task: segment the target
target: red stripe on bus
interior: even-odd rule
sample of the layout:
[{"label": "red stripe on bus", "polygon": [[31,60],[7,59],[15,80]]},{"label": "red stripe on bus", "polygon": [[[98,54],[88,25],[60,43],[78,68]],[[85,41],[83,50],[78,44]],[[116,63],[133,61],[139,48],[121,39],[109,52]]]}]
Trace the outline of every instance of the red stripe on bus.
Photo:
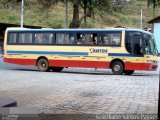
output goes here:
[{"label": "red stripe on bus", "polygon": [[157,70],[158,64],[146,63],[134,63],[126,62],[125,65],[125,69],[128,70]]},{"label": "red stripe on bus", "polygon": [[[110,63],[109,62],[97,61],[88,61],[72,60],[49,60],[49,65],[51,66],[55,66],[70,67],[79,67],[94,68],[108,68]],[[27,59],[11,58],[4,58],[4,62],[13,63],[13,64],[28,65],[36,65],[36,59]]]},{"label": "red stripe on bus", "polygon": [[4,58],[4,62],[16,64],[23,65],[36,65],[36,59],[29,59],[15,58]]},{"label": "red stripe on bus", "polygon": [[111,64],[109,62],[97,61],[87,61],[73,60],[49,60],[50,67],[51,66],[56,66],[71,67],[78,67],[93,68],[109,68],[109,64]]},{"label": "red stripe on bus", "polygon": [[[88,61],[72,60],[49,60],[49,65],[52,66],[70,67],[76,67],[93,68],[107,68],[105,69],[109,68],[110,64],[110,62],[98,61]],[[126,62],[125,65],[125,70],[156,70],[158,66],[157,64],[143,63],[136,63]],[[28,65],[34,65],[35,67],[36,63],[36,59],[29,59],[13,58],[4,58],[4,62],[13,63],[13,64]]]}]

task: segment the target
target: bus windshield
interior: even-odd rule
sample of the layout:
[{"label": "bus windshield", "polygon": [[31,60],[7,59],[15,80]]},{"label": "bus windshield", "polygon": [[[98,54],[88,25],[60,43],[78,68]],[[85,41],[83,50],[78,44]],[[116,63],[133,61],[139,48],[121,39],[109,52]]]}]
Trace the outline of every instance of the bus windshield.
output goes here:
[{"label": "bus windshield", "polygon": [[158,52],[156,46],[155,40],[153,35],[145,33],[140,32],[136,32],[132,31],[134,32],[127,32],[126,35],[126,39],[125,43],[126,49],[129,53],[131,53],[135,55],[142,56],[145,54],[157,55]]},{"label": "bus windshield", "polygon": [[145,33],[143,34],[145,47],[144,46],[145,50],[144,48],[144,54],[154,54],[154,55],[158,53],[156,46],[155,40],[153,35],[147,34]]}]

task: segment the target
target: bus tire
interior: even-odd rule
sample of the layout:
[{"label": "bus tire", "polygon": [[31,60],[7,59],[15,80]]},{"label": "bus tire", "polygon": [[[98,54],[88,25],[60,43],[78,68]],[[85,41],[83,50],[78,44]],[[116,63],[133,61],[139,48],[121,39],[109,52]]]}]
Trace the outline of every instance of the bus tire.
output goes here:
[{"label": "bus tire", "polygon": [[38,60],[37,65],[39,71],[44,72],[48,72],[50,69],[49,64],[47,59],[43,58],[42,58]]},{"label": "bus tire", "polygon": [[130,75],[134,73],[134,70],[124,70],[124,74],[126,75]]},{"label": "bus tire", "polygon": [[119,61],[114,61],[116,62],[113,62],[111,67],[112,71],[112,73],[116,75],[120,75],[123,74],[124,68],[123,63]]},{"label": "bus tire", "polygon": [[61,72],[63,69],[63,67],[50,67],[53,72]]}]

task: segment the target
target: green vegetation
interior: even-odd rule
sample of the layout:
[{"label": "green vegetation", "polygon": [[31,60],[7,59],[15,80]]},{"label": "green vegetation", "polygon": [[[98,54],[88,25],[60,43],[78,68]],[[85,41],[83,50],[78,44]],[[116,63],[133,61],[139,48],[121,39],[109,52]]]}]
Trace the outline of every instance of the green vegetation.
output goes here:
[{"label": "green vegetation", "polygon": [[[140,12],[142,8],[143,10],[143,27],[147,27],[149,25],[145,23],[153,18],[153,8],[151,5],[148,9],[147,4],[147,0],[138,0],[131,3],[118,8],[114,11],[108,12],[95,13],[93,17],[87,17],[87,27],[90,28],[102,28],[120,26],[126,26],[130,27],[139,28],[140,26]],[[30,25],[47,27],[58,28],[63,28],[64,24],[65,5],[63,3],[59,3],[51,6],[46,9],[38,2],[34,2],[30,0],[23,0],[25,1],[24,22],[25,25]],[[7,5],[2,2],[0,4],[0,22],[3,23],[7,23],[20,24],[20,4],[13,4]],[[73,4],[69,3],[69,17],[68,15],[69,23],[71,23],[73,15]],[[155,15],[156,16],[160,15],[160,8],[156,8]],[[80,9],[80,17],[84,16],[83,15],[83,9]],[[83,21],[80,27],[84,27],[85,26],[84,21]]]}]

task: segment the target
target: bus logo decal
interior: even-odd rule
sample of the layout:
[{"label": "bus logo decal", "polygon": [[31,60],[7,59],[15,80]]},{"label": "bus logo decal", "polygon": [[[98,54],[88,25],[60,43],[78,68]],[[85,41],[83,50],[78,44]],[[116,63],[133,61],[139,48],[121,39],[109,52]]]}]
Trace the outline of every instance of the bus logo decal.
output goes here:
[{"label": "bus logo decal", "polygon": [[108,50],[106,49],[100,49],[90,48],[90,52],[93,53],[108,53]]}]

